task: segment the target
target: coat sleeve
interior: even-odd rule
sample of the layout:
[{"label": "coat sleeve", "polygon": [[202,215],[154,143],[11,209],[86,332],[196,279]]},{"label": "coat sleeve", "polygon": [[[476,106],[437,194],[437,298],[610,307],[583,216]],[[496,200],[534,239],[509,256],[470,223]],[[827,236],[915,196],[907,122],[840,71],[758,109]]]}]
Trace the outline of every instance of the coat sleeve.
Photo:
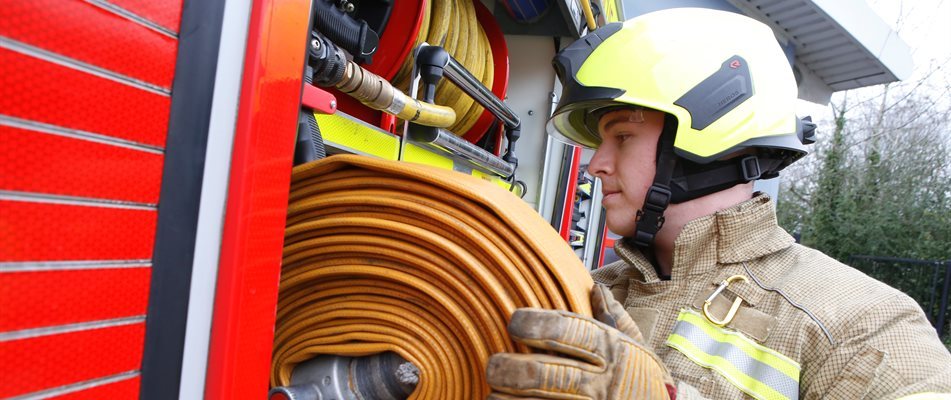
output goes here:
[{"label": "coat sleeve", "polygon": [[801,399],[836,398],[863,399],[896,399],[920,393],[949,393],[947,398],[951,398],[951,355],[941,342],[919,306],[909,297],[902,293],[896,293],[853,313],[854,317],[840,323],[834,329],[841,333],[835,336],[842,338],[831,350],[827,357],[809,368],[815,368],[808,382],[801,382]]}]

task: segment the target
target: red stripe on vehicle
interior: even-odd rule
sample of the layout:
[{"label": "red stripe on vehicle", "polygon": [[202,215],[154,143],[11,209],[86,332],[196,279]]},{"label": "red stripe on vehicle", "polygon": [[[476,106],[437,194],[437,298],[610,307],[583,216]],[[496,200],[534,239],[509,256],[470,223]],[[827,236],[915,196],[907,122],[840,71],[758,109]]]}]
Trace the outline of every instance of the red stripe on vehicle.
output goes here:
[{"label": "red stripe on vehicle", "polygon": [[114,137],[159,147],[164,146],[169,115],[170,98],[163,95],[15,52],[4,48],[0,48],[0,63],[3,67],[3,72],[0,76],[0,113],[15,117]]},{"label": "red stripe on vehicle", "polygon": [[86,206],[18,201],[0,200],[0,262],[97,260],[128,260],[151,259],[156,225],[156,211],[152,210]]},{"label": "red stripe on vehicle", "polygon": [[91,400],[114,399],[135,399],[139,397],[140,377],[134,377],[120,381],[110,383],[71,393],[60,396],[51,397],[47,400]]},{"label": "red stripe on vehicle", "polygon": [[146,314],[149,288],[150,268],[146,267],[130,268],[111,268],[79,270],[0,272],[0,332],[69,324],[98,320],[104,320]]},{"label": "red stripe on vehicle", "polygon": [[133,324],[51,335],[10,341],[0,342],[0,365],[4,366],[4,375],[0,382],[0,398],[5,398],[100,378],[138,369],[141,361],[144,336],[144,323]]},{"label": "red stripe on vehicle", "polygon": [[0,126],[0,148],[6,149],[0,155],[0,190],[42,193],[152,204],[158,203],[162,175],[163,155],[139,150],[74,138],[4,126]]},{"label": "red stripe on vehicle", "polygon": [[307,0],[266,0],[253,2],[250,17],[242,83],[229,176],[228,196],[215,292],[215,310],[213,318],[204,397],[209,399],[254,400],[267,393],[281,258],[295,127],[297,123],[302,81],[300,71],[304,62],[305,44],[297,39],[309,33],[308,12],[311,2]]},{"label": "red stripe on vehicle", "polygon": [[139,16],[149,20],[174,32],[178,32],[179,28],[182,9],[182,0],[109,0],[110,3],[117,5]]},{"label": "red stripe on vehicle", "polygon": [[169,89],[174,75],[177,40],[173,38],[86,2],[53,0],[0,0],[0,35],[123,75]]}]

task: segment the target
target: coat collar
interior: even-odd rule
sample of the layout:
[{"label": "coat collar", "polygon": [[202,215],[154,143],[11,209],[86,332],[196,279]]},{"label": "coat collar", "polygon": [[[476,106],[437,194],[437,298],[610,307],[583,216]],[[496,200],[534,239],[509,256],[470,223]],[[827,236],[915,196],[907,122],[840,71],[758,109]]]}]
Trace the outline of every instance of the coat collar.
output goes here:
[{"label": "coat collar", "polygon": [[[766,194],[759,194],[753,198],[726,209],[691,221],[685,225],[675,242],[672,273],[672,279],[707,273],[715,269],[718,265],[739,263],[752,260],[786,248],[794,243],[794,239],[777,224],[774,204]],[[645,282],[659,281],[653,266],[639,250],[625,239],[618,242],[615,249],[619,256],[637,269]]]}]

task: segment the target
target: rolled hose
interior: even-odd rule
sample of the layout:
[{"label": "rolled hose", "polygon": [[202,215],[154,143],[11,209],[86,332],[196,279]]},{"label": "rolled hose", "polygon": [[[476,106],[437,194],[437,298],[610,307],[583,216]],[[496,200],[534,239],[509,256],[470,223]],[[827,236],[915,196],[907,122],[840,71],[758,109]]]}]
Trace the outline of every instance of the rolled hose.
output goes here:
[{"label": "rolled hose", "polygon": [[[415,39],[414,49],[424,42],[442,47],[487,87],[492,89],[494,78],[494,62],[489,41],[482,27],[478,22],[473,0],[431,0],[425,5],[423,18],[418,35]],[[444,79],[436,86],[435,103],[449,106],[455,111],[458,117],[449,130],[459,135],[465,134],[477,121],[483,110],[473,99],[463,93],[459,88]],[[409,89],[412,68],[415,61],[413,57],[408,57],[392,80],[394,86],[405,91]]]},{"label": "rolled hose", "polygon": [[497,352],[528,352],[527,348],[512,341],[505,330],[512,312],[519,307],[537,307],[568,310],[590,316],[589,294],[593,283],[585,268],[558,234],[526,204],[499,186],[467,175],[430,167],[349,155],[332,157],[296,167],[293,172],[271,375],[272,386],[288,385],[294,366],[323,353],[358,357],[392,350],[419,368],[420,380],[410,399],[483,399],[490,392],[484,378],[488,356]]}]

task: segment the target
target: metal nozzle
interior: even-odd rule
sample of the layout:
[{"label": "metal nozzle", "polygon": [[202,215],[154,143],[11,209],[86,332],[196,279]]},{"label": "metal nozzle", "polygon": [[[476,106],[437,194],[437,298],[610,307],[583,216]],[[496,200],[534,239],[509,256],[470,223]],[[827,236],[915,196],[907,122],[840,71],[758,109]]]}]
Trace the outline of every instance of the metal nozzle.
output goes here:
[{"label": "metal nozzle", "polygon": [[300,364],[292,371],[291,386],[273,388],[269,393],[269,400],[362,400],[366,399],[383,400],[405,400],[411,395],[419,381],[419,370],[412,364],[395,353],[387,352],[365,357],[347,357],[327,355],[317,357]]}]

